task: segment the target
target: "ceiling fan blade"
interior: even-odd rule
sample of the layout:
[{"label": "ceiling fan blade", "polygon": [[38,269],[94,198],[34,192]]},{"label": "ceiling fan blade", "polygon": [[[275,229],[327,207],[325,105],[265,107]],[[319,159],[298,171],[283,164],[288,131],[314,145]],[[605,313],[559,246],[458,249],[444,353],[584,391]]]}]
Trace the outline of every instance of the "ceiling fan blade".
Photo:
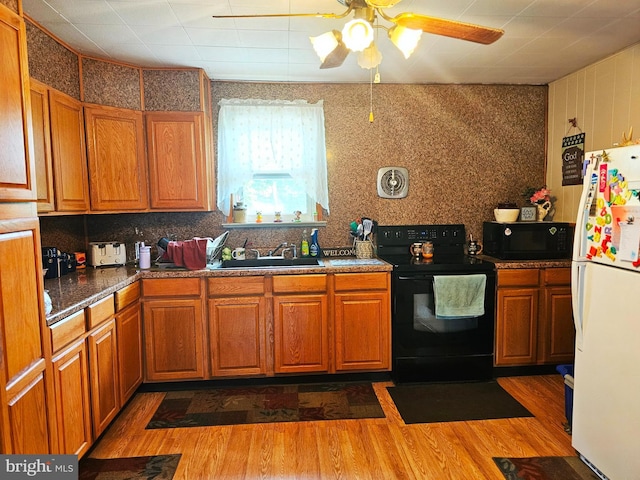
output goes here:
[{"label": "ceiling fan blade", "polygon": [[334,13],[294,13],[272,14],[264,14],[242,15],[212,15],[213,18],[267,18],[290,17],[306,17],[327,18],[338,19],[343,18],[350,14],[353,10],[353,5],[349,5],[346,11],[342,13],[338,14]]},{"label": "ceiling fan blade", "polygon": [[389,19],[393,22],[401,26],[411,29],[421,30],[427,33],[435,34],[474,42],[484,44],[490,44],[496,41],[504,34],[504,30],[474,24],[406,12]]}]

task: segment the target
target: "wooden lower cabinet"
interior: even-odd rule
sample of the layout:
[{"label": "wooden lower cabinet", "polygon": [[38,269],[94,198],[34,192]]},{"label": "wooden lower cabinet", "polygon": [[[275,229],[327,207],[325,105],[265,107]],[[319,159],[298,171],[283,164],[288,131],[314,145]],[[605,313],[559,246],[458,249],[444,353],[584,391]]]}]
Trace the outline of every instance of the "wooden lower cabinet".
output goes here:
[{"label": "wooden lower cabinet", "polygon": [[116,327],[115,319],[112,319],[90,332],[87,338],[88,343],[90,378],[91,408],[94,437],[98,437],[115,417],[120,410]]},{"label": "wooden lower cabinet", "polygon": [[212,376],[222,376],[263,375],[267,374],[266,323],[266,300],[264,296],[264,276],[225,278],[212,278],[208,280],[208,313]]},{"label": "wooden lower cabinet", "polygon": [[335,364],[336,371],[370,370],[390,370],[391,320],[389,289],[389,275],[385,273],[347,274],[335,274],[334,279]]},{"label": "wooden lower cabinet", "polygon": [[542,282],[546,285],[543,289],[544,315],[545,321],[540,323],[539,336],[540,351],[539,356],[543,363],[555,363],[560,364],[573,362],[575,350],[575,327],[573,322],[572,297],[570,283],[570,268],[546,269]]},{"label": "wooden lower cabinet", "polygon": [[545,269],[528,269],[498,270],[495,366],[506,366],[569,363],[573,362],[575,334],[572,315],[571,303],[570,268],[547,268]]},{"label": "wooden lower cabinet", "polygon": [[328,322],[327,275],[285,275],[273,277],[274,369],[275,373],[313,373],[329,371],[329,335]]},{"label": "wooden lower cabinet", "polygon": [[143,279],[143,312],[145,364],[145,381],[205,380],[208,376],[206,357],[206,319],[203,307],[201,280],[197,278],[188,278],[184,279]]},{"label": "wooden lower cabinet", "polygon": [[16,380],[6,391],[7,409],[7,416],[1,431],[3,443],[2,448],[2,453],[23,454],[34,454],[53,453],[47,412],[50,399],[46,385],[47,381],[48,371],[44,360],[41,360]]},{"label": "wooden lower cabinet", "polygon": [[134,304],[117,313],[116,316],[116,324],[120,397],[120,405],[123,406],[131,397],[143,381],[142,334],[142,319],[140,306],[137,300]]},{"label": "wooden lower cabinet", "polygon": [[496,350],[495,357],[496,365],[508,365],[531,364],[536,363],[539,292],[539,288],[518,288],[502,289],[498,288],[497,297]]},{"label": "wooden lower cabinet", "polygon": [[88,450],[92,443],[91,422],[91,409],[89,393],[89,378],[86,343],[84,337],[53,357],[54,380],[56,391],[56,401],[59,454],[74,454],[80,457]]},{"label": "wooden lower cabinet", "polygon": [[117,291],[114,295],[118,356],[120,395],[121,407],[129,400],[143,380],[142,317],[140,301],[141,289],[139,280]]}]

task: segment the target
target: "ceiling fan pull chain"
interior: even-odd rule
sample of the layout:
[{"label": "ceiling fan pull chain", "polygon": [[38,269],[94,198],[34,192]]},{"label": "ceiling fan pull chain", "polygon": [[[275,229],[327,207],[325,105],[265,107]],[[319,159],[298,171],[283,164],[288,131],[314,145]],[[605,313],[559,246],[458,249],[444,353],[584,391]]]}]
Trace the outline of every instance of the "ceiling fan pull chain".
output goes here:
[{"label": "ceiling fan pull chain", "polygon": [[[370,107],[369,122],[372,123],[374,122],[373,105],[373,72],[371,68],[370,71]],[[376,76],[380,75],[376,73]]]}]

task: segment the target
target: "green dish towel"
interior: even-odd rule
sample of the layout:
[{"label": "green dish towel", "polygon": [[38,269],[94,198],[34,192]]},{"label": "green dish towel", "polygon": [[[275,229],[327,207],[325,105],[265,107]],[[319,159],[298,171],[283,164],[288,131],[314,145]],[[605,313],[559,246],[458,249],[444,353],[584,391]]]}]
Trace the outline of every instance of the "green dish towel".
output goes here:
[{"label": "green dish towel", "polygon": [[437,318],[456,317],[475,317],[484,315],[484,303],[486,280],[486,274],[472,274],[468,275],[458,275],[434,276],[434,293],[435,313]]}]

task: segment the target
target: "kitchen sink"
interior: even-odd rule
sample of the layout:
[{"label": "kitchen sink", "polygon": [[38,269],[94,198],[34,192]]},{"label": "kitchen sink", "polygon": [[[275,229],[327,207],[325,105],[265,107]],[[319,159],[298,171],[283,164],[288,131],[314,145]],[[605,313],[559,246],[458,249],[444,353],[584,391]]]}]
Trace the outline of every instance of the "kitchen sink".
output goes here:
[{"label": "kitchen sink", "polygon": [[321,265],[317,258],[293,258],[271,257],[262,257],[258,258],[241,260],[230,259],[232,260],[222,260],[222,268],[252,268],[261,267],[265,268],[285,266],[287,267],[298,266],[319,266]]}]

